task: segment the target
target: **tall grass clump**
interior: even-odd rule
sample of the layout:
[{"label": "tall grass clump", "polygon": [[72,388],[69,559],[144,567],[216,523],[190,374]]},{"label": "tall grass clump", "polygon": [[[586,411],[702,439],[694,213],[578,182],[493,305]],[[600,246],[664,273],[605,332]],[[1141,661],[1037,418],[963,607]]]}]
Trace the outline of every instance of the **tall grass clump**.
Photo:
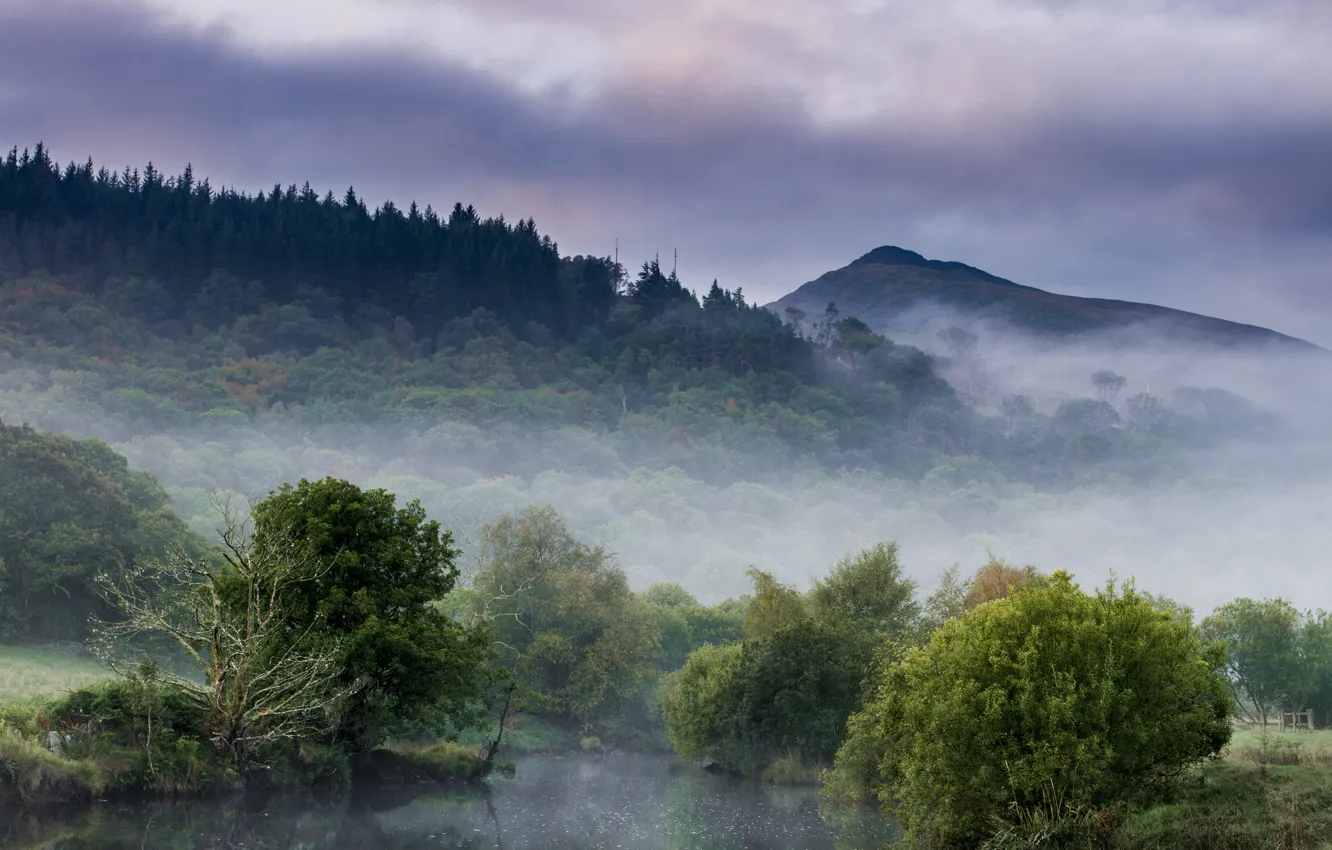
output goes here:
[{"label": "tall grass clump", "polygon": [[788,750],[781,753],[760,772],[760,780],[774,784],[791,785],[820,785],[823,770],[822,766],[808,761],[797,751]]}]

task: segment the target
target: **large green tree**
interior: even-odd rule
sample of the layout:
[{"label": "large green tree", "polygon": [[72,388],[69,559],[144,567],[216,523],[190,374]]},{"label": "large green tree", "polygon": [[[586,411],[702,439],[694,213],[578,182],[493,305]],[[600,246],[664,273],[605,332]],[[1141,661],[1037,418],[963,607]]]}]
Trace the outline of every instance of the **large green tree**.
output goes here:
[{"label": "large green tree", "polygon": [[1272,711],[1304,710],[1316,694],[1324,690],[1323,679],[1332,674],[1332,639],[1326,615],[1301,612],[1286,600],[1240,598],[1219,607],[1202,622],[1202,629],[1210,638],[1225,641],[1228,647],[1229,662],[1227,670],[1239,704],[1254,713],[1265,727]]},{"label": "large green tree", "polygon": [[657,667],[663,671],[673,671],[682,667],[692,651],[706,644],[718,645],[741,640],[745,616],[745,605],[738,600],[729,599],[714,606],[704,606],[681,585],[673,583],[658,583],[639,594],[639,598],[648,605],[655,619],[659,645]]},{"label": "large green tree", "polygon": [[482,564],[466,597],[472,617],[489,624],[500,657],[519,685],[524,705],[587,733],[612,732],[651,675],[660,642],[652,608],[630,590],[624,573],[603,548],[590,546],[574,538],[553,508],[533,508],[500,517],[482,530]]},{"label": "large green tree", "polygon": [[1185,768],[1217,753],[1229,739],[1231,700],[1224,673],[1225,644],[1205,642],[1195,627],[1176,613],[1163,610],[1130,587],[1085,593],[1063,572],[1055,572],[1046,582],[1022,588],[945,623],[924,647],[912,648],[882,670],[872,700],[850,722],[850,735],[838,756],[839,789],[854,796],[869,796],[894,805],[914,838],[936,846],[971,846],[984,839],[1001,819],[1033,814],[1056,818],[1124,800],[1144,789],[1172,782]]},{"label": "large green tree", "polygon": [[847,623],[860,630],[885,638],[902,634],[913,628],[921,614],[921,607],[915,596],[917,588],[914,582],[904,576],[899,560],[899,546],[894,542],[887,542],[864,549],[839,561],[826,578],[816,580],[808,596],[815,616],[833,623]]},{"label": "large green tree", "polygon": [[393,494],[383,490],[363,489],[346,481],[329,478],[284,486],[253,507],[254,548],[257,553],[295,548],[318,569],[308,580],[290,584],[284,592],[284,618],[294,640],[313,628],[321,639],[316,647],[335,647],[344,685],[358,684],[337,734],[350,747],[372,747],[392,733],[424,731],[446,733],[479,721],[478,704],[487,683],[485,629],[464,626],[441,611],[436,603],[452,590],[459,574],[451,533],[429,518],[416,500],[399,507]]},{"label": "large green tree", "polygon": [[170,509],[166,494],[151,474],[130,470],[125,459],[100,441],[81,441],[0,422],[0,641],[83,640],[90,615],[110,615],[92,584],[96,574],[126,571],[137,558],[158,556],[177,544],[196,554],[203,544]]}]

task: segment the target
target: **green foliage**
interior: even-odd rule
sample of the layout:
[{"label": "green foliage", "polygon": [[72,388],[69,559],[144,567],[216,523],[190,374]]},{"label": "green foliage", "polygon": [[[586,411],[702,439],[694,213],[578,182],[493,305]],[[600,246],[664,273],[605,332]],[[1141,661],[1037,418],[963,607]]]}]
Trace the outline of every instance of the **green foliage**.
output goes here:
[{"label": "green foliage", "polygon": [[99,441],[78,441],[0,422],[0,641],[83,640],[90,616],[107,613],[91,584],[97,572],[122,568],[138,557],[160,553],[168,545],[183,544],[197,551],[201,544],[169,508],[166,494],[150,474],[130,470],[124,458]]},{"label": "green foliage", "polygon": [[527,708],[563,717],[583,728],[602,728],[622,718],[649,678],[660,646],[652,607],[631,593],[625,575],[604,549],[577,541],[552,509],[530,508],[518,514],[507,514],[482,529],[482,566],[473,578],[472,617],[489,625],[500,659],[514,673]]},{"label": "green foliage", "polygon": [[716,762],[728,768],[757,775],[779,758],[793,758],[806,765],[830,762],[843,737],[847,717],[859,707],[867,659],[850,645],[847,634],[803,617],[761,637],[719,647],[707,645],[692,653],[683,669],[663,681],[663,717],[672,746],[683,760]]},{"label": "green foliage", "polygon": [[133,675],[82,688],[44,706],[22,730],[29,741],[44,741],[51,731],[60,735],[65,763],[84,776],[95,777],[97,781],[84,789],[84,794],[116,789],[147,790],[170,794],[192,793],[208,788],[233,786],[237,778],[229,763],[205,742],[205,718],[199,706],[177,689],[161,683],[148,669]]},{"label": "green foliage", "polygon": [[762,637],[745,641],[734,677],[731,698],[733,709],[731,735],[745,754],[736,766],[747,771],[756,771],[783,753],[795,753],[808,763],[829,763],[843,738],[847,718],[860,706],[862,682],[870,660],[856,647],[853,633],[809,619],[801,619]]},{"label": "green foliage", "polygon": [[863,683],[878,657],[914,630],[918,614],[914,583],[902,576],[895,543],[876,545],[843,559],[805,596],[778,582],[769,574],[753,568],[748,572],[755,585],[744,624],[744,641],[739,644],[706,645],[691,654],[681,670],[665,678],[661,688],[662,711],[667,733],[678,755],[687,761],[710,761],[754,775],[808,777],[817,765],[829,763],[844,738],[847,718],[862,706]]},{"label": "green foliage", "polygon": [[1071,811],[1112,804],[1153,788],[1167,787],[1186,768],[1218,752],[1229,738],[1231,702],[1224,676],[1224,645],[1204,642],[1192,625],[1150,604],[1130,586],[1119,592],[1113,585],[1091,596],[1081,591],[1066,573],[1057,572],[1042,584],[1029,586],[944,624],[924,647],[913,648],[883,670],[873,697],[850,725],[851,733],[838,758],[844,789],[895,804],[911,834],[924,841],[978,842],[991,830],[996,818],[1023,818],[1052,798]]},{"label": "green foliage", "polygon": [[1248,706],[1266,726],[1270,712],[1303,710],[1318,702],[1319,721],[1326,723],[1330,718],[1325,712],[1332,710],[1332,700],[1327,699],[1332,690],[1332,620],[1325,613],[1302,613],[1283,599],[1256,600],[1241,598],[1221,606],[1203,620],[1202,629],[1210,638],[1225,641],[1229,650],[1228,674],[1236,691],[1238,705]]},{"label": "green foliage", "polygon": [[921,608],[915,598],[916,584],[904,577],[898,559],[897,543],[881,543],[839,560],[826,579],[816,580],[809,594],[809,600],[814,616],[832,622],[846,622],[854,628],[883,637],[905,633],[914,627]]},{"label": "green foliage", "polygon": [[476,703],[484,690],[485,633],[466,628],[440,611],[434,603],[452,591],[458,574],[451,534],[427,518],[418,501],[397,508],[394,495],[383,490],[364,490],[348,482],[330,478],[283,487],[252,508],[256,552],[296,547],[310,559],[318,573],[287,587],[281,606],[289,634],[296,636],[314,628],[316,645],[336,648],[344,685],[361,684],[348,703],[338,737],[359,748],[372,748],[396,732],[426,730],[443,733],[477,722]]},{"label": "green foliage", "polygon": [[778,582],[770,573],[752,567],[746,573],[754,585],[754,594],[746,599],[747,609],[744,625],[745,638],[757,638],[769,635],[807,616],[806,601],[795,588]]},{"label": "green foliage", "polygon": [[651,608],[656,624],[659,646],[656,665],[659,670],[668,672],[682,668],[691,652],[705,644],[721,644],[739,640],[742,635],[746,607],[738,600],[730,599],[713,606],[704,606],[679,584],[654,584],[638,596]]},{"label": "green foliage", "polygon": [[680,670],[666,676],[662,682],[662,712],[667,734],[676,753],[683,760],[693,762],[714,760],[726,763],[737,763],[742,756],[742,752],[730,750],[737,743],[728,738],[735,680],[743,649],[739,643],[718,646],[707,644],[694,651]]}]

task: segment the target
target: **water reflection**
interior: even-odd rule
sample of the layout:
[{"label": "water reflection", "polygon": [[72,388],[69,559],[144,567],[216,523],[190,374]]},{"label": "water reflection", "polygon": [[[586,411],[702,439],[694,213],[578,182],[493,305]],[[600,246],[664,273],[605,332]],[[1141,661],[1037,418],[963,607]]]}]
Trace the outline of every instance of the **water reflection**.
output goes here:
[{"label": "water reflection", "polygon": [[338,802],[286,800],[244,804],[200,801],[172,804],[102,804],[89,809],[0,813],[0,846],[64,848],[348,848],[450,848],[520,850],[593,850],[698,850],[804,848],[808,850],[864,850],[881,847],[897,834],[890,822],[872,810],[820,806],[815,789],[768,787],[679,765],[664,756],[612,755],[604,757],[540,757],[520,760],[515,778],[494,778],[481,787],[428,791],[429,795],[409,800],[412,792],[400,790]]}]

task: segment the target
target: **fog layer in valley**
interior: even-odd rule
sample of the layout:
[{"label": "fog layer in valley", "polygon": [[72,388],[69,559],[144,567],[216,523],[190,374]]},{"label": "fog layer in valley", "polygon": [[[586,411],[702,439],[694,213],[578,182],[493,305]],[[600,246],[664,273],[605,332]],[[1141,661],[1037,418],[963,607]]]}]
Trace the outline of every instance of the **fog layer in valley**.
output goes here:
[{"label": "fog layer in valley", "polygon": [[1086,584],[1099,584],[1112,574],[1205,611],[1235,596],[1285,596],[1313,608],[1332,596],[1332,580],[1320,568],[1332,516],[1332,455],[1325,437],[1331,412],[1325,355],[1204,350],[1171,343],[1158,334],[1053,345],[1010,332],[980,328],[972,350],[952,353],[930,333],[898,337],[936,351],[958,391],[981,410],[1000,417],[1004,399],[1021,393],[1047,414],[1069,399],[1097,396],[1090,374],[1106,369],[1125,377],[1124,385],[1108,399],[1119,418],[1106,428],[1135,428],[1128,400],[1145,392],[1174,407],[1214,403],[1195,391],[1217,387],[1240,397],[1220,396],[1265,427],[1156,461],[1173,467],[1162,483],[1147,487],[1113,476],[1089,487],[1050,495],[969,469],[930,475],[920,484],[869,475],[775,468],[764,481],[702,481],[675,469],[634,469],[620,459],[624,438],[568,429],[535,432],[506,427],[486,433],[469,424],[443,422],[422,432],[355,426],[319,427],[275,417],[267,421],[232,420],[191,432],[127,434],[96,411],[24,390],[41,375],[14,368],[0,376],[0,418],[77,435],[101,437],[165,483],[182,513],[200,530],[212,527],[208,493],[220,488],[258,496],[285,482],[334,475],[417,499],[467,546],[481,523],[531,504],[554,506],[578,534],[613,549],[637,589],[659,581],[679,581],[706,602],[746,591],[745,568],[755,564],[803,588],[846,551],[891,538],[901,543],[904,564],[926,590],[950,564],[974,569],[992,553],[1013,562],[1073,571]]}]

